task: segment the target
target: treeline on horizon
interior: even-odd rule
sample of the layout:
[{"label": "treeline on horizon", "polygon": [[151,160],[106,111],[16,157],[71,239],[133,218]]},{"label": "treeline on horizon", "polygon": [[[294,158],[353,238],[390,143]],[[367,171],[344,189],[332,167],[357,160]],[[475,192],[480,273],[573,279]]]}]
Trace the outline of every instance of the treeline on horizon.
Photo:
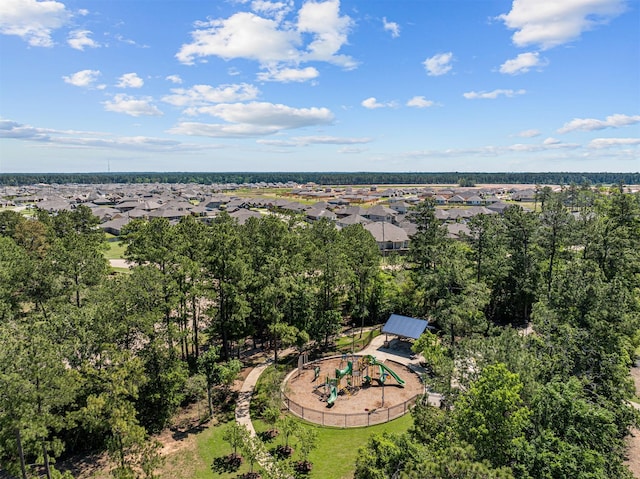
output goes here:
[{"label": "treeline on horizon", "polygon": [[424,173],[405,172],[218,172],[124,172],[120,173],[8,173],[0,174],[0,185],[9,186],[17,186],[41,183],[52,184],[66,184],[70,183],[85,184],[116,184],[167,183],[172,184],[185,183],[208,184],[282,183],[293,182],[302,184],[311,182],[322,185],[381,185],[404,184],[457,184],[461,186],[472,186],[476,184],[558,184],[562,185],[575,184],[609,185],[616,184],[640,184],[640,172],[632,173],[595,172],[492,172],[461,173],[457,172]]}]

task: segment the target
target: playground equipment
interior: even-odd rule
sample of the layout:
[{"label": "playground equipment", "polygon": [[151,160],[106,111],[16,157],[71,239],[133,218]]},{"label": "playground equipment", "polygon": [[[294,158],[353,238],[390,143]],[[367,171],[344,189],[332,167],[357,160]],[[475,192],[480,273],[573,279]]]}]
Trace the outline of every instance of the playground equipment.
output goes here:
[{"label": "playground equipment", "polygon": [[[371,355],[368,355],[363,358],[363,364],[373,366],[378,366],[380,375],[378,381],[382,384],[384,384],[386,380],[386,375],[391,375],[401,387],[404,387],[405,381],[401,378],[391,369],[386,366],[382,363],[378,362],[375,357]],[[364,376],[365,382],[370,383],[372,378],[368,374]]]},{"label": "playground equipment", "polygon": [[330,387],[330,394],[327,400],[327,406],[331,406],[334,403],[338,396],[338,389],[336,386],[332,385]]},{"label": "playground equipment", "polygon": [[337,367],[335,372],[337,380],[338,379],[342,379],[345,375],[349,374],[350,376],[353,372],[353,362],[348,360],[347,365],[344,369],[337,369]]}]

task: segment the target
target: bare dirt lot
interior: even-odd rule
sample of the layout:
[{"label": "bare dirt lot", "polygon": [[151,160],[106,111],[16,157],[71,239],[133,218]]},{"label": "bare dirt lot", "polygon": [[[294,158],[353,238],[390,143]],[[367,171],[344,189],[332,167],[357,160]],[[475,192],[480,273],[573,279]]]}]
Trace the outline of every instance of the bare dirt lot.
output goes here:
[{"label": "bare dirt lot", "polygon": [[[368,371],[359,360],[353,363],[354,374],[345,376],[340,382],[338,388],[341,392],[332,406],[328,407],[327,400],[330,388],[323,386],[327,377],[335,378],[335,371],[346,367],[346,360],[335,358],[312,363],[308,369],[303,369],[300,374],[294,372],[285,386],[285,392],[290,401],[290,409],[296,414],[312,422],[343,427],[367,425],[382,422],[402,415],[405,411],[404,405],[418,395],[424,393],[424,388],[418,376],[402,364],[388,360],[382,364],[397,374],[405,383],[402,387],[391,375],[387,375],[384,386],[379,381],[379,367],[370,365]],[[317,364],[320,368],[319,378],[314,381],[315,374],[314,368]],[[365,374],[371,377],[370,385],[363,384]],[[349,383],[354,387],[348,388]]]}]

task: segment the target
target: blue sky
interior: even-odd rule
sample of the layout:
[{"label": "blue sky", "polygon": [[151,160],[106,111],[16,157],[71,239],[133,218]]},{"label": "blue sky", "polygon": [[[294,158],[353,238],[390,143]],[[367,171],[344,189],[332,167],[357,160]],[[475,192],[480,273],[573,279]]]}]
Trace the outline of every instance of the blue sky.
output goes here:
[{"label": "blue sky", "polygon": [[0,5],[0,172],[195,171],[588,171],[636,172],[640,170],[640,2],[636,0],[329,0],[297,1],[109,0],[1,0]]}]

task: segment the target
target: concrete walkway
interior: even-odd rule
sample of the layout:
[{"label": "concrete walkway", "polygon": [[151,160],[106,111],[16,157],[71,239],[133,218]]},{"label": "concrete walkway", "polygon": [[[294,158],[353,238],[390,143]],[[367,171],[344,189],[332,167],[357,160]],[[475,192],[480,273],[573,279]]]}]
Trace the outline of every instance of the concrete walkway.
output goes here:
[{"label": "concrete walkway", "polygon": [[235,416],[237,422],[242,425],[245,425],[249,431],[251,436],[255,436],[256,434],[250,415],[250,401],[258,379],[267,367],[274,362],[270,359],[253,368],[247,376],[244,381],[239,392],[238,401],[236,405]]}]

